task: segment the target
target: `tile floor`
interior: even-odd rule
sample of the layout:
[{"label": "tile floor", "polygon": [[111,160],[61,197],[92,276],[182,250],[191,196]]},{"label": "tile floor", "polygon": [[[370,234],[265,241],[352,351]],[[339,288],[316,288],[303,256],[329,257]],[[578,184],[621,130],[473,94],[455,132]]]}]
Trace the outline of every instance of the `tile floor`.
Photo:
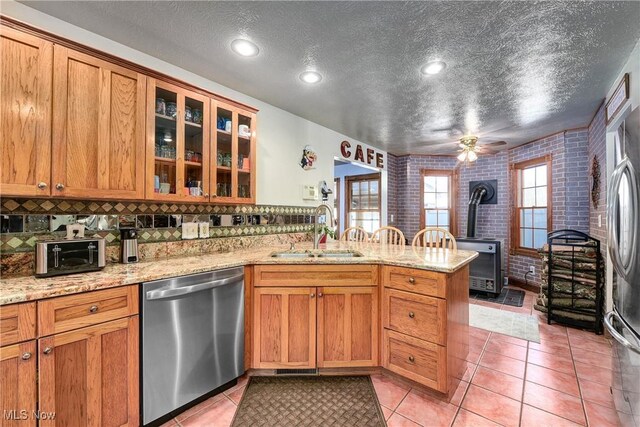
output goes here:
[{"label": "tile floor", "polygon": [[[501,309],[539,316],[541,340],[539,344],[471,327],[470,340],[470,351],[467,361],[467,369],[451,401],[447,402],[384,375],[376,375],[372,377],[376,391],[389,427],[406,426],[532,426],[536,427],[587,426],[623,426],[632,424],[630,415],[615,411],[614,398],[620,398],[617,393],[612,395],[609,388],[611,376],[610,364],[611,344],[606,338],[592,333],[555,325],[547,325],[545,316],[531,308],[536,295],[528,291],[522,308],[501,305]],[[237,386],[192,408],[165,425],[167,426],[229,426],[248,380],[242,379]],[[473,303],[498,308],[496,304],[474,300]]]}]

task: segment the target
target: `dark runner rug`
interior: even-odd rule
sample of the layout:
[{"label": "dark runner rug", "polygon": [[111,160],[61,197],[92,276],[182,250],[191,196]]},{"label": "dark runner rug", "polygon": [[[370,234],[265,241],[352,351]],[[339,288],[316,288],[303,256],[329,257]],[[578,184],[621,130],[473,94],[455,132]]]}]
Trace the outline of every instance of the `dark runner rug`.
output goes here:
[{"label": "dark runner rug", "polygon": [[518,307],[522,307],[525,295],[524,291],[515,289],[503,288],[500,294],[496,296],[482,292],[478,292],[472,291],[470,297],[476,299],[486,301],[498,304],[503,304]]},{"label": "dark runner rug", "polygon": [[232,423],[232,427],[273,426],[386,426],[382,412],[371,380],[369,376],[293,376],[281,377],[253,376],[249,381]]}]

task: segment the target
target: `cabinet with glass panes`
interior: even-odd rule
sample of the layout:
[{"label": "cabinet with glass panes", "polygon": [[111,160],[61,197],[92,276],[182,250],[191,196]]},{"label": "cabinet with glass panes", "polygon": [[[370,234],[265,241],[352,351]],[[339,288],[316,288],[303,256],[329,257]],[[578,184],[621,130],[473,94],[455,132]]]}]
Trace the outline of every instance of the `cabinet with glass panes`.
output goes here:
[{"label": "cabinet with glass panes", "polygon": [[147,162],[146,199],[203,202],[210,201],[210,178],[209,174],[210,148],[210,115],[209,111],[210,105],[209,98],[205,96],[162,81],[148,78],[147,95]]},{"label": "cabinet with glass panes", "polygon": [[212,100],[212,130],[211,183],[212,201],[232,203],[255,203],[255,167],[256,161],[255,138],[256,114],[217,100]]}]

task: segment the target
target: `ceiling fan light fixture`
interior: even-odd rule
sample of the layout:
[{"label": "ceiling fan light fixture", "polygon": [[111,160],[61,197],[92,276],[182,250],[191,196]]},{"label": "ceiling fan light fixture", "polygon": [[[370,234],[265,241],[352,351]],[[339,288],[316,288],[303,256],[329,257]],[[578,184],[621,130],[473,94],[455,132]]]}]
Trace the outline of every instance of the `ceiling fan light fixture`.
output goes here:
[{"label": "ceiling fan light fixture", "polygon": [[457,156],[457,158],[460,162],[464,162],[467,158],[467,150],[463,151]]},{"label": "ceiling fan light fixture", "polygon": [[473,162],[477,160],[478,157],[475,151],[471,150],[468,153],[467,157],[469,162]]},{"label": "ceiling fan light fixture", "polygon": [[442,61],[436,61],[438,60],[434,61],[431,61],[425,64],[420,70],[422,74],[429,75],[435,75],[439,73],[445,69],[446,67],[446,63]]},{"label": "ceiling fan light fixture", "polygon": [[231,42],[231,49],[237,54],[244,57],[253,57],[258,55],[259,51],[258,46],[254,43],[248,40],[244,39],[236,39]]}]

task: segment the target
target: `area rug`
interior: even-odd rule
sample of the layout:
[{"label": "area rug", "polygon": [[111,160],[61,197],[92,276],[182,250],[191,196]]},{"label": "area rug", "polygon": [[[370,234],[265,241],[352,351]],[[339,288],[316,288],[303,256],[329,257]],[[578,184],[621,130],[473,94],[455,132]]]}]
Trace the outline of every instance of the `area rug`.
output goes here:
[{"label": "area rug", "polygon": [[538,343],[540,343],[540,337],[537,318],[533,316],[496,309],[475,304],[469,304],[469,325],[490,331],[495,332]]},{"label": "area rug", "polygon": [[498,304],[503,304],[522,308],[525,296],[525,292],[517,289],[503,288],[500,294],[496,296],[493,294],[489,294],[482,292],[477,293],[472,291],[471,298],[481,300]]},{"label": "area rug", "polygon": [[253,376],[249,381],[232,423],[232,427],[275,426],[386,426],[382,412],[371,380],[369,376],[293,376],[281,377]]}]

